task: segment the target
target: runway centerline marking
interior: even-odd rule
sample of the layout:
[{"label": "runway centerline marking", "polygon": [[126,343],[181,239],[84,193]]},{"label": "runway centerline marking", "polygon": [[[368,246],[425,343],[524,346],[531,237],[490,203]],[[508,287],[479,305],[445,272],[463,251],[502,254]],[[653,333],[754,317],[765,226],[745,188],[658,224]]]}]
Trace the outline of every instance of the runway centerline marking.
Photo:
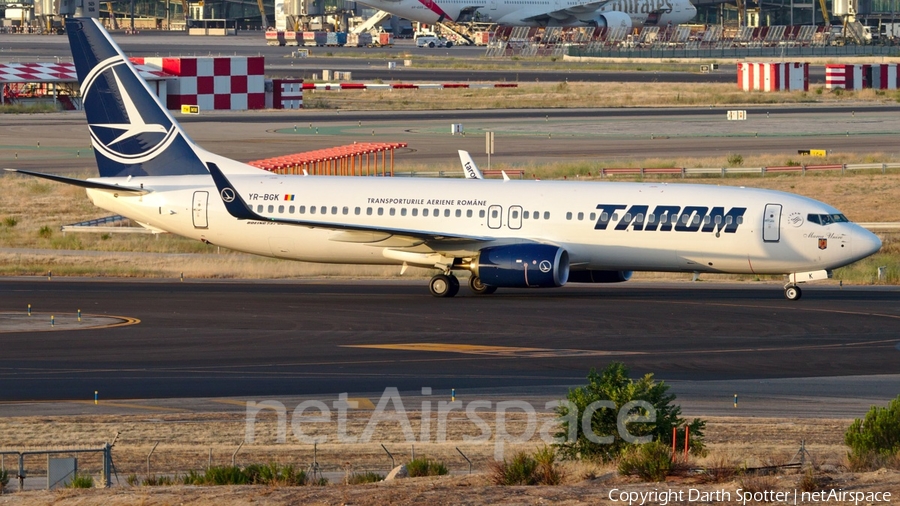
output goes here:
[{"label": "runway centerline marking", "polygon": [[441,352],[481,355],[487,355],[497,357],[524,357],[528,358],[557,357],[603,356],[612,355],[643,355],[647,353],[629,351],[615,352],[596,350],[564,349],[554,349],[477,345],[433,343],[403,343],[399,344],[344,345],[340,347],[353,348],[378,349],[412,351]]}]

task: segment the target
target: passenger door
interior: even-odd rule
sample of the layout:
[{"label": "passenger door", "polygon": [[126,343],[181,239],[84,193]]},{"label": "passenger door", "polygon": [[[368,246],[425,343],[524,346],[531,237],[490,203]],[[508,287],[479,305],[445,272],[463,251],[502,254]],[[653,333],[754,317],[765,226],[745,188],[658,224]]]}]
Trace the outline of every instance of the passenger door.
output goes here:
[{"label": "passenger door", "polygon": [[498,205],[491,205],[488,210],[488,227],[492,229],[499,229],[502,225],[502,207]]},{"label": "passenger door", "polygon": [[192,206],[193,224],[195,228],[202,229],[208,228],[208,217],[207,213],[209,193],[206,191],[195,191],[193,197],[193,202]]},{"label": "passenger door", "polygon": [[780,224],[782,209],[782,205],[778,204],[766,204],[763,223],[763,238],[764,242],[779,242],[780,238]]}]

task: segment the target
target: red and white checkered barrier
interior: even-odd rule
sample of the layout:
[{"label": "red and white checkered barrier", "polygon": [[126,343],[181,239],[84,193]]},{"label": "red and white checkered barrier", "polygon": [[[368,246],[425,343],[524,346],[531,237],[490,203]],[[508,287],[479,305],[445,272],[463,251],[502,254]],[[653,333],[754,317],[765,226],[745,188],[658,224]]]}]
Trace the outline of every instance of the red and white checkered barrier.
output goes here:
[{"label": "red and white checkered barrier", "polygon": [[898,72],[897,64],[826,64],[826,89],[832,89],[841,88],[849,90],[858,90],[866,88],[871,88],[883,90],[891,90],[900,88],[900,76]]},{"label": "red and white checkered barrier", "polygon": [[304,84],[302,79],[293,80],[289,79],[272,79],[273,89],[273,99],[272,106],[276,109],[299,109],[303,107],[303,94]]},{"label": "red and white checkered barrier", "polygon": [[169,85],[167,107],[171,109],[180,109],[182,105],[197,105],[202,110],[241,110],[265,108],[264,57],[233,57],[163,58],[158,57],[132,58],[132,61],[154,67],[179,78]]},{"label": "red and white checkered barrier", "polygon": [[321,90],[330,91],[360,89],[364,90],[368,89],[372,90],[399,89],[445,89],[468,88],[472,89],[495,88],[513,88],[518,87],[518,83],[498,83],[494,84],[490,83],[358,83],[349,82],[345,83],[303,83],[303,89],[310,90]]},{"label": "red and white checkered barrier", "polygon": [[808,91],[809,83],[809,63],[755,63],[739,62],[738,67],[738,84],[745,91],[793,91],[797,90]]},{"label": "red and white checkered barrier", "polygon": [[[76,71],[73,63],[6,63],[0,64],[0,82],[8,83],[13,82],[40,83],[53,82],[78,82]],[[134,65],[141,76],[147,80],[157,80],[172,77],[156,68],[140,64]]]}]

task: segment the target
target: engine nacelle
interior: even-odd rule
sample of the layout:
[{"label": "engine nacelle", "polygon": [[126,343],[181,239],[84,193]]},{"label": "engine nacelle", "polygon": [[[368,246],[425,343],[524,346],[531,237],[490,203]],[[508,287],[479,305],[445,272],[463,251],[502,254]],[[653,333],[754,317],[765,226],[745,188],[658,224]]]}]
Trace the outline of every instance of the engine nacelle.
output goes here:
[{"label": "engine nacelle", "polygon": [[519,244],[515,245],[489,247],[481,250],[472,270],[484,284],[497,287],[558,287],[564,285],[569,279],[569,256],[565,250],[557,246],[538,244]]},{"label": "engine nacelle", "polygon": [[568,281],[574,283],[617,283],[627,281],[632,277],[633,271],[589,270],[575,271],[570,273]]},{"label": "engine nacelle", "polygon": [[590,22],[600,28],[604,27],[611,28],[624,28],[628,29],[632,28],[632,21],[630,17],[627,13],[619,11],[609,11],[611,12],[597,13]]}]

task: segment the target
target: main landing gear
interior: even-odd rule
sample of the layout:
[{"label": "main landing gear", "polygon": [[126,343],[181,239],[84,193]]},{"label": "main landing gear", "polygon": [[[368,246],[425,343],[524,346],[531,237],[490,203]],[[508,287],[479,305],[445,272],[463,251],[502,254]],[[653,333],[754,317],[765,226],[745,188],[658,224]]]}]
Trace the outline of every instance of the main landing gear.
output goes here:
[{"label": "main landing gear", "polygon": [[432,295],[436,297],[454,297],[458,292],[460,287],[458,279],[452,274],[439,274],[432,277],[429,284],[429,288]]},{"label": "main landing gear", "polygon": [[472,275],[469,280],[469,287],[475,294],[480,295],[488,295],[494,293],[497,289],[497,287],[484,284],[479,277]]},{"label": "main landing gear", "polygon": [[[441,273],[431,278],[429,285],[429,289],[432,295],[436,297],[453,297],[458,293],[460,286],[458,279],[451,273],[445,274]],[[469,279],[469,287],[476,295],[488,295],[493,293],[497,290],[496,286],[485,285],[478,277],[473,275]]]},{"label": "main landing gear", "polygon": [[802,291],[797,285],[789,284],[784,287],[784,294],[786,299],[793,301],[800,299],[802,295]]}]

